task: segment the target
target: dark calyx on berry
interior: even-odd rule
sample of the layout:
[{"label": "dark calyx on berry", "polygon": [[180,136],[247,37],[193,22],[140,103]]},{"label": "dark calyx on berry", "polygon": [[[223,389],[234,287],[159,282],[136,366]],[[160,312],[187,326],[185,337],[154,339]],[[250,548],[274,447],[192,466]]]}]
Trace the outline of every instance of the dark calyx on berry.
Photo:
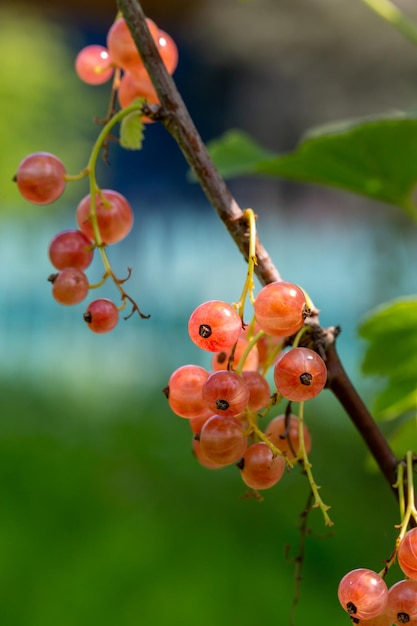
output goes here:
[{"label": "dark calyx on berry", "polygon": [[307,372],[302,373],[299,377],[301,384],[308,386],[310,385],[313,379],[312,373]]},{"label": "dark calyx on berry", "polygon": [[347,610],[347,612],[351,615],[353,615],[357,613],[357,608],[354,603],[350,602],[348,602],[346,606]]},{"label": "dark calyx on berry", "polygon": [[211,326],[207,324],[201,324],[199,327],[199,335],[203,338],[207,338],[211,336],[212,332]]},{"label": "dark calyx on berry", "polygon": [[216,401],[216,408],[219,410],[224,411],[228,409],[230,405],[228,401],[223,399],[219,399],[217,400]]}]

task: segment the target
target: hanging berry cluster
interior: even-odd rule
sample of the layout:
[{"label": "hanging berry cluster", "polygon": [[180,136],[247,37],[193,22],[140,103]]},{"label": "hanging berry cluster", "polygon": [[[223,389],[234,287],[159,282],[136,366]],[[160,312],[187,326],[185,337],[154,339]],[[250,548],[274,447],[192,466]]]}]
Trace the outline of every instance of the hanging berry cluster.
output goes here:
[{"label": "hanging berry cluster", "polygon": [[[399,492],[400,513],[402,521],[399,526],[400,530],[394,549],[390,557],[386,560],[384,569],[379,573],[370,569],[361,567],[348,572],[341,580],[338,587],[338,596],[341,606],[349,615],[352,623],[364,626],[401,626],[405,624],[412,626],[417,626],[417,510],[415,506],[413,465],[415,461],[413,455],[410,451],[406,457],[406,476],[404,480],[404,463],[399,464],[397,485]],[[390,568],[396,561],[399,565],[403,578],[388,587],[385,578]],[[404,484],[408,487],[405,493]]]},{"label": "hanging berry cluster", "polygon": [[[297,345],[306,329],[305,320],[310,311],[304,291],[296,285],[285,281],[270,282],[253,297],[253,272],[256,261],[253,251],[256,234],[254,213],[250,208],[244,212],[248,222],[251,251],[247,277],[239,303],[234,305],[218,300],[205,301],[193,311],[188,322],[188,332],[191,339],[200,349],[212,353],[211,371],[194,364],[183,365],[173,372],[164,391],[173,412],[188,420],[193,434],[193,451],[199,462],[211,469],[237,464],[244,483],[255,491],[268,489],[280,481],[287,466],[292,467],[297,461],[301,461],[307,473],[318,506],[323,510],[326,523],[331,524],[326,505],[322,501],[311,473],[311,467],[307,456],[311,448],[311,435],[303,419],[303,403],[319,394],[326,384],[327,370],[324,361],[314,350]],[[259,425],[282,399],[287,401],[286,410],[273,418],[263,430]],[[249,324],[244,324],[244,306],[248,294],[253,306],[254,316]],[[291,412],[292,402],[299,402],[298,417]],[[275,388],[272,393],[267,376],[271,370]]]},{"label": "hanging berry cluster", "polygon": [[[120,16],[113,24],[107,33],[107,47],[96,45],[85,46],[78,54],[75,61],[75,71],[81,80],[92,85],[101,84],[113,78],[113,87],[109,114],[93,147],[87,166],[76,176],[67,175],[65,166],[58,157],[47,152],[36,152],[25,157],[18,166],[15,180],[19,191],[23,197],[34,204],[43,205],[56,201],[63,193],[67,183],[89,177],[90,193],[81,200],[75,210],[76,228],[59,233],[52,240],[49,247],[49,258],[56,271],[47,278],[52,284],[52,295],[57,302],[67,306],[79,304],[86,298],[90,290],[99,287],[110,277],[120,293],[122,302],[119,307],[111,299],[99,298],[89,303],[83,316],[87,325],[93,332],[104,333],[112,330],[118,323],[120,311],[130,302],[132,309],[126,319],[136,311],[142,317],[149,317],[141,312],[137,304],[125,291],[123,285],[130,276],[130,269],[126,278],[119,279],[113,271],[106,252],[106,246],[120,242],[127,236],[133,227],[134,213],[129,201],[119,192],[111,189],[101,189],[96,180],[96,164],[101,151],[106,149],[110,132],[116,124],[121,123],[120,142],[122,146],[131,149],[140,149],[144,124],[152,121],[142,113],[144,104],[159,104],[156,93],[124,19]],[[178,53],[175,41],[147,17],[147,24],[156,47],[168,72],[173,73],[178,63]],[[95,250],[99,251],[104,267],[103,279],[97,284],[90,284],[85,272],[92,262]],[[116,93],[120,107],[117,112],[114,107]]]}]

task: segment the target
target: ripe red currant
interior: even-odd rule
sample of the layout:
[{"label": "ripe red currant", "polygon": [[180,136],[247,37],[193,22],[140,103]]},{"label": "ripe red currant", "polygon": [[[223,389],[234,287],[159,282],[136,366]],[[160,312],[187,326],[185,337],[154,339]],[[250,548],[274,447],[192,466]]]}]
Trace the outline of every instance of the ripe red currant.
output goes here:
[{"label": "ripe red currant", "polygon": [[208,408],[203,398],[202,392],[203,386],[209,376],[209,372],[202,367],[192,364],[188,364],[180,367],[172,373],[169,380],[167,389],[169,405],[172,411],[181,417],[192,419],[193,418],[206,418],[215,413]]},{"label": "ripe red currant", "polygon": [[[105,189],[95,196],[95,209],[99,231],[104,244],[112,244],[118,242],[128,235],[133,225],[133,210],[129,203],[123,195],[113,190],[109,190]],[[90,214],[91,208],[91,196],[89,194],[81,200],[76,209],[76,217],[78,226],[85,235],[93,242],[95,239],[93,227]]]},{"label": "ripe red currant", "polygon": [[193,312],[190,317],[188,324],[188,329],[189,335],[193,342],[199,347],[204,350],[212,352],[218,352],[230,349],[238,339],[242,329],[242,322],[240,317],[236,310],[229,304],[225,302],[217,300],[212,300],[200,304]]},{"label": "ripe red currant", "polygon": [[338,591],[338,598],[343,608],[354,618],[361,620],[370,619],[375,617],[384,612],[388,601],[388,589],[386,584],[382,577],[374,571],[364,568],[358,568],[350,572],[343,577],[339,584]]},{"label": "ripe red currant", "polygon": [[61,160],[54,155],[47,152],[38,152],[29,155],[22,160],[18,167],[16,178],[16,182],[19,190],[23,197],[35,204],[47,204],[56,200],[62,195],[66,184],[65,180],[66,170]]},{"label": "ripe red currant", "polygon": [[276,281],[268,284],[261,289],[256,298],[254,304],[254,311],[256,320],[260,328],[270,335],[282,337],[290,336],[297,332],[304,324],[306,309],[306,301],[304,293],[297,285],[283,281]]},{"label": "ripe red currant", "polygon": [[102,298],[93,301],[88,306],[83,316],[85,321],[90,329],[91,330],[96,333],[105,333],[110,331],[118,324],[119,312],[117,306],[109,299]]},{"label": "ripe red currant", "polygon": [[204,424],[199,435],[200,449],[202,454],[211,461],[219,465],[229,465],[238,461],[243,455],[247,446],[247,439],[245,435],[244,426],[238,418],[230,416],[225,416],[213,415]]},{"label": "ripe red currant", "polygon": [[59,273],[51,275],[48,279],[52,284],[52,294],[55,300],[60,304],[68,306],[78,304],[87,296],[89,289],[88,280],[86,276],[81,270],[74,268],[63,268]]},{"label": "ripe red currant", "polygon": [[50,243],[48,253],[52,265],[58,269],[62,269],[66,267],[73,267],[82,270],[86,269],[91,263],[93,258],[93,252],[94,248],[91,241],[79,230],[67,230],[56,235]]},{"label": "ripe red currant", "polygon": [[397,558],[398,563],[405,575],[414,580],[417,580],[417,528],[413,528],[407,532],[401,541],[398,549]]},{"label": "ripe red currant", "polygon": [[299,402],[308,400],[316,396],[324,388],[327,378],[327,369],[325,364],[321,357],[315,352],[307,348],[300,347],[296,347],[283,354],[278,360],[274,368],[274,379],[278,392],[285,398],[289,400]]},{"label": "ripe red currant", "polygon": [[266,443],[262,442],[258,442],[249,446],[245,452],[242,459],[238,464],[241,471],[241,476],[246,485],[256,490],[268,489],[280,481],[284,473],[285,467],[285,461],[283,457],[279,455],[274,455]]}]

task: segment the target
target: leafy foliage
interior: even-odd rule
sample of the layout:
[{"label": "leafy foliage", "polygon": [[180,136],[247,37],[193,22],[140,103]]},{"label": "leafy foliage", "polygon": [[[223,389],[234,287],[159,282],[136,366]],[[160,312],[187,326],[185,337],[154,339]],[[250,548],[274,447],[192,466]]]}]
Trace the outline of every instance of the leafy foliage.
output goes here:
[{"label": "leafy foliage", "polygon": [[417,333],[415,332],[417,315],[417,296],[404,299],[399,299],[378,308],[368,316],[359,329],[359,333],[367,341],[367,347],[363,363],[363,370],[365,374],[381,377],[384,381],[384,387],[377,397],[375,411],[378,417],[386,419],[392,419],[411,411],[415,414],[417,406]]},{"label": "leafy foliage", "polygon": [[415,218],[416,209],[412,201],[412,195],[417,179],[417,144],[415,140],[417,129],[417,116],[399,113],[387,116],[353,120],[326,125],[308,132],[293,152],[272,156],[245,134],[236,130],[227,133],[209,145],[212,159],[225,177],[251,174],[273,176],[336,187],[399,206]]},{"label": "leafy foliage", "polygon": [[[144,136],[144,124],[141,115],[134,113],[124,118],[123,119],[120,126],[120,143],[121,147],[131,150],[141,150]],[[144,98],[137,98],[134,103],[144,101]]]}]

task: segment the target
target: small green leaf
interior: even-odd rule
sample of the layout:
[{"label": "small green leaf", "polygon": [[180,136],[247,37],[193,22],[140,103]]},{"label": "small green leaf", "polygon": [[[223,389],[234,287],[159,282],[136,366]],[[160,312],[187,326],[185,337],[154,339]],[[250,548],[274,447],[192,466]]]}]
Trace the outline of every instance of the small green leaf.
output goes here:
[{"label": "small green leaf", "polygon": [[217,167],[225,178],[229,178],[244,174],[251,173],[260,161],[273,157],[273,153],[265,149],[244,133],[238,130],[228,130],[221,138],[211,141],[208,145],[208,149],[211,156]]},{"label": "small green leaf", "polygon": [[[140,150],[142,146],[144,135],[144,125],[141,114],[135,112],[123,118],[120,125],[120,144],[123,148],[131,150]],[[141,98],[142,99],[137,99],[137,103],[139,103],[145,99]]]},{"label": "small green leaf", "polygon": [[384,387],[377,397],[375,405],[375,412],[378,418],[393,419],[409,411],[417,411],[417,297],[410,297],[399,299],[381,306],[369,315],[359,328],[359,334],[366,340],[367,344],[362,366],[362,370],[366,374],[382,378],[384,382]]},{"label": "small green leaf", "polygon": [[320,127],[308,132],[293,152],[274,156],[262,156],[263,149],[246,135],[237,131],[228,134],[210,144],[210,152],[216,165],[225,177],[251,174],[279,177],[340,188],[384,202],[400,206],[415,218],[417,213],[412,197],[417,180],[417,114],[398,113],[389,115],[336,123]]}]

